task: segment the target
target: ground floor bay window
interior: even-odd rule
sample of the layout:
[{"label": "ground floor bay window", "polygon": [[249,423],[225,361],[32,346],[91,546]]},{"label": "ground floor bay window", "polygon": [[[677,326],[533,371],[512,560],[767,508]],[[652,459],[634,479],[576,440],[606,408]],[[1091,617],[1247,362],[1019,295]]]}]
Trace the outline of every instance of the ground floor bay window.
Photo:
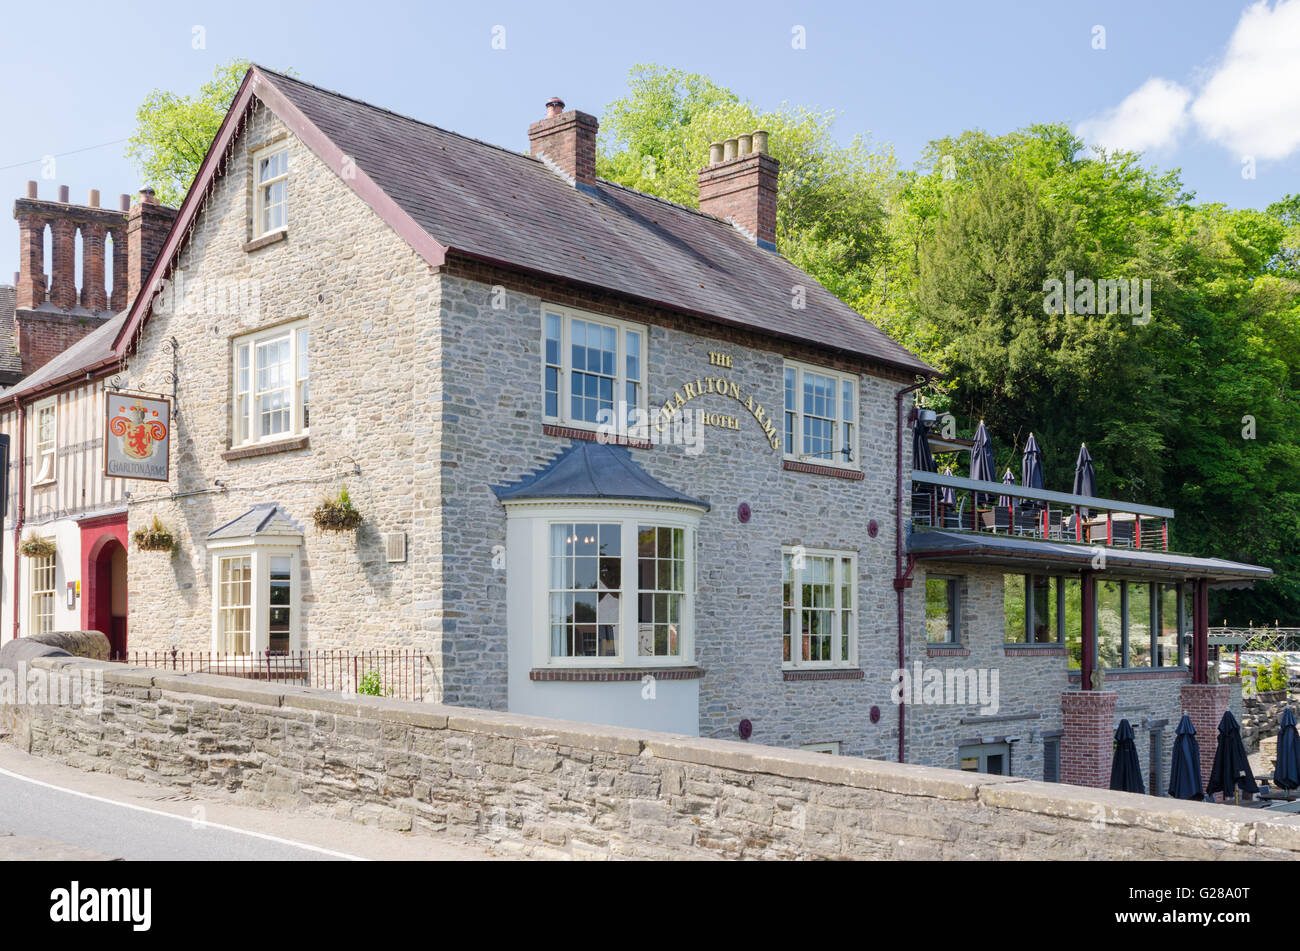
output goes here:
[{"label": "ground floor bay window", "polygon": [[510,597],[527,599],[536,622],[531,647],[534,668],[634,668],[693,664],[694,660],[695,533],[699,514],[678,508],[610,504],[512,508],[511,516],[522,527],[527,547],[511,565]]},{"label": "ground floor bay window", "polygon": [[213,649],[216,653],[242,655],[269,651],[280,653],[301,649],[301,533],[274,505],[261,505],[208,535],[212,583]]}]

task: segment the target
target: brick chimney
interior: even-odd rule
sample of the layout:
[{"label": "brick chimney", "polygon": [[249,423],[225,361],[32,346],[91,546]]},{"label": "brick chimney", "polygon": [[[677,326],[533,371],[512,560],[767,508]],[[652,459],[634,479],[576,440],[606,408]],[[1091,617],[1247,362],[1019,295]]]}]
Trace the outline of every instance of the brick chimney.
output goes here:
[{"label": "brick chimney", "polygon": [[131,207],[127,215],[126,237],[127,257],[126,268],[127,306],[134,302],[156,258],[161,251],[169,230],[177,215],[177,210],[159,204],[156,199],[154,189],[146,187],[140,191],[141,200]]},{"label": "brick chimney", "polygon": [[[40,199],[37,182],[28,182],[26,196],[15,201],[14,214],[20,229],[20,257],[12,331],[24,374],[29,374],[99,326],[106,318],[128,306],[159,249],[177,211],[157,205],[150,189],[144,200],[152,203],[142,212],[132,212],[126,195],[119,209],[102,208],[99,191],[91,189],[86,205],[72,204],[67,186],[59,186],[57,201]],[[106,244],[110,236],[113,244],[113,289],[111,300],[107,292]],[[82,287],[76,287],[77,233],[81,235]],[[51,275],[44,274],[46,228],[50,233]],[[133,282],[131,261],[136,263],[136,276]],[[128,234],[133,220],[137,224],[134,234]],[[127,251],[130,244],[135,250],[134,256]]]},{"label": "brick chimney", "polygon": [[710,145],[709,164],[698,174],[700,210],[731,222],[760,246],[775,251],[777,195],[780,163],[767,153],[768,132],[760,130]]},{"label": "brick chimney", "polygon": [[546,118],[533,123],[529,126],[530,154],[546,161],[577,185],[595,187],[596,145],[598,121],[594,116],[578,111],[564,111],[564,102],[558,98],[553,98],[546,103]]}]

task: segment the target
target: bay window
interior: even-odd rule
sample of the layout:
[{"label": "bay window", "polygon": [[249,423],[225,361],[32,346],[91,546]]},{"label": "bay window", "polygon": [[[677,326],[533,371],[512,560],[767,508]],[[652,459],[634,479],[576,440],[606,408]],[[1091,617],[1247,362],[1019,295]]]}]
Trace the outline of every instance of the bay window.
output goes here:
[{"label": "bay window", "polygon": [[265,651],[286,652],[301,649],[300,537],[284,535],[209,541],[213,575],[213,651],[223,654],[257,654]]},{"label": "bay window", "polygon": [[857,664],[856,626],[857,604],[856,553],[788,547],[782,550],[783,626],[782,641],[782,664],[786,668],[825,667],[851,667]]},{"label": "bay window", "polygon": [[700,512],[687,506],[578,502],[509,507],[513,551],[528,553],[511,563],[508,599],[518,613],[521,630],[533,631],[531,650],[533,668],[690,666],[694,661],[695,534]]},{"label": "bay window", "polygon": [[638,412],[646,409],[645,364],[645,327],[569,309],[548,306],[543,311],[543,418],[550,421],[587,429],[617,423],[624,429],[638,423]]},{"label": "bay window", "polygon": [[784,455],[786,459],[851,469],[859,468],[857,445],[858,400],[857,396],[858,376],[786,361],[784,369]]},{"label": "bay window", "polygon": [[290,438],[307,434],[309,421],[309,331],[305,320],[238,338],[234,341],[232,445],[236,447]]}]

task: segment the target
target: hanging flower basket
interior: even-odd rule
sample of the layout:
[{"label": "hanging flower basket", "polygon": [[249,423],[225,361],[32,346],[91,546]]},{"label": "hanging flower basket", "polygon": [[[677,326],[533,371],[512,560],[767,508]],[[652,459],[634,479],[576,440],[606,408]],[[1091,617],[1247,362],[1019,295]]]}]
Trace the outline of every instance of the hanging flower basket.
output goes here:
[{"label": "hanging flower basket", "polygon": [[54,557],[57,551],[56,544],[52,540],[40,537],[33,533],[25,538],[20,547],[22,555],[29,558]]},{"label": "hanging flower basket", "polygon": [[345,485],[336,497],[323,499],[312,514],[316,525],[320,530],[341,532],[353,530],[359,526],[363,518],[361,513],[353,504]]},{"label": "hanging flower basket", "polygon": [[149,526],[138,528],[132,535],[132,539],[138,551],[156,551],[173,552],[177,546],[175,538],[156,515],[155,515]]}]

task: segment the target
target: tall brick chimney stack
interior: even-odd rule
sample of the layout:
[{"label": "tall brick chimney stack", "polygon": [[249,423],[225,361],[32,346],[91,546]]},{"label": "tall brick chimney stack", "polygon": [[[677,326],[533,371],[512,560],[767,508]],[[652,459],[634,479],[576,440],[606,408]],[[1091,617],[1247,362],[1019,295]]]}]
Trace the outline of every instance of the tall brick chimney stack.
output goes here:
[{"label": "tall brick chimney stack", "polygon": [[127,306],[134,302],[156,258],[161,251],[167,235],[177,215],[177,210],[159,204],[156,199],[154,189],[146,187],[140,191],[141,200],[129,209],[126,229],[127,263],[126,268]]},{"label": "tall brick chimney stack", "polygon": [[711,145],[708,165],[698,173],[700,211],[731,221],[760,246],[775,251],[777,196],[780,163],[767,153],[768,133],[760,130]]},{"label": "tall brick chimney stack", "polygon": [[556,96],[546,103],[546,118],[533,123],[529,126],[530,154],[546,161],[579,186],[595,187],[596,145],[598,121],[594,116],[578,111],[564,111],[564,102]]},{"label": "tall brick chimney stack", "polygon": [[[28,375],[127,306],[161,246],[177,211],[157,205],[150,190],[143,201],[150,203],[144,211],[133,213],[126,195],[119,209],[101,208],[99,191],[91,189],[85,205],[71,204],[68,186],[59,186],[57,202],[40,198],[37,182],[28,182],[26,196],[15,201],[14,214],[20,229],[20,255],[13,320],[13,341],[22,362],[22,373]],[[107,241],[111,238],[113,246],[113,288],[111,300],[107,291]],[[82,287],[76,287],[77,233],[81,235]],[[50,232],[50,276],[44,274],[46,229]],[[139,240],[128,234],[134,221]],[[128,245],[139,245],[133,260]],[[132,260],[138,275],[132,287]]]}]

